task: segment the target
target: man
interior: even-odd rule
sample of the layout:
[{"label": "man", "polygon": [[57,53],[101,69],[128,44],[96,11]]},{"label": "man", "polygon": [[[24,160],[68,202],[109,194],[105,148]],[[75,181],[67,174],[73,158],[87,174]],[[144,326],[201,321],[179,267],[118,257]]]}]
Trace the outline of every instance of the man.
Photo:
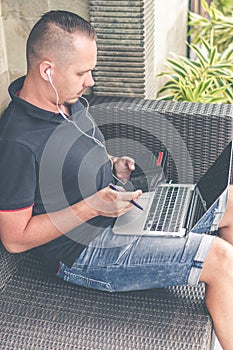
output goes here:
[{"label": "man", "polygon": [[[90,118],[80,99],[86,88],[93,86],[92,71],[95,67],[97,53],[94,29],[90,24],[75,14],[64,11],[51,11],[46,14],[36,23],[29,36],[27,44],[27,76],[14,81],[9,89],[12,100],[0,122],[0,193],[0,232],[2,242],[9,252],[17,253],[32,249],[38,253],[45,264],[64,280],[90,287],[111,291],[152,288],[191,283],[196,284],[201,281],[206,283],[206,304],[213,319],[217,335],[224,349],[233,349],[233,335],[231,331],[233,321],[233,195],[230,187],[227,208],[219,225],[222,238],[205,234],[191,233],[186,237],[177,239],[113,235],[111,228],[115,217],[123,214],[132,208],[131,199],[136,200],[142,194],[140,190],[132,192],[117,192],[111,189],[109,185],[116,177],[122,181],[128,180],[134,168],[133,160],[126,157],[121,158],[109,157],[106,150],[102,134]],[[212,225],[215,212],[210,212],[206,225],[199,229],[206,233]]]}]

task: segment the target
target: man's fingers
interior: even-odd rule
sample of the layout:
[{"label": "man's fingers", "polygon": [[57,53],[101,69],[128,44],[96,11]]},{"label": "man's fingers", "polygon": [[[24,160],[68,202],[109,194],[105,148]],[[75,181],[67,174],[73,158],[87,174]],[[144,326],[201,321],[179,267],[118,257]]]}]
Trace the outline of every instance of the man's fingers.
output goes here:
[{"label": "man's fingers", "polygon": [[132,193],[132,199],[135,200],[139,198],[142,194],[142,190],[137,190],[133,192]]},{"label": "man's fingers", "polygon": [[127,201],[136,200],[141,196],[142,192],[141,190],[135,190],[137,191],[129,192],[120,192],[119,195],[118,199],[120,200]]},{"label": "man's fingers", "polygon": [[128,167],[132,172],[135,168],[135,160],[132,158],[127,156],[123,156],[121,159],[123,160],[125,165],[128,166]]}]

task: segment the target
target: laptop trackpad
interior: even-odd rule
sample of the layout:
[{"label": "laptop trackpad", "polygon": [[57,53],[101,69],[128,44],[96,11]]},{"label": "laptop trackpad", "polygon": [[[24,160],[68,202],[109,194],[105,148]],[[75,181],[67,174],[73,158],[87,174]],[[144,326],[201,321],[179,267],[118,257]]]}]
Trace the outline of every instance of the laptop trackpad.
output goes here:
[{"label": "laptop trackpad", "polygon": [[134,207],[128,212],[118,217],[113,228],[113,232],[115,233],[122,234],[134,234],[141,233],[144,226],[144,223],[147,217],[148,208],[150,208],[150,203],[153,198],[153,196],[151,197],[149,193],[143,193],[142,195],[137,201],[144,209],[144,211],[142,211],[136,207]]}]

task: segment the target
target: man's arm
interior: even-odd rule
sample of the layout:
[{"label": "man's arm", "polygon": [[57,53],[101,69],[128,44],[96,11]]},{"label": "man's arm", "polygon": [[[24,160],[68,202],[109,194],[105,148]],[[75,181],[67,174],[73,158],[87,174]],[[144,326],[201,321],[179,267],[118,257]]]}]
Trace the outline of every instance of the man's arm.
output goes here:
[{"label": "man's arm", "polygon": [[141,191],[129,192],[116,192],[107,187],[84,200],[77,203],[72,206],[56,212],[47,214],[43,214],[36,216],[32,216],[32,207],[25,209],[10,212],[6,211],[0,211],[0,235],[2,243],[9,252],[14,253],[19,253],[46,243],[59,237],[92,218],[100,215],[112,217],[116,217],[125,213],[132,208],[132,204],[128,201],[132,199],[136,200],[141,195]]}]

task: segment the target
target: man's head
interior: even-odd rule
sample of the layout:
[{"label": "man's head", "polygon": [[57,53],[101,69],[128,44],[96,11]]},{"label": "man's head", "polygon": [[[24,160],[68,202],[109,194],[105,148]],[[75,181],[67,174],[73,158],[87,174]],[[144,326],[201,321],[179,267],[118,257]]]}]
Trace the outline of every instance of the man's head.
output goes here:
[{"label": "man's head", "polygon": [[72,49],[74,49],[74,40],[76,33],[85,36],[91,40],[96,40],[96,33],[94,28],[84,19],[76,14],[66,11],[58,11],[51,11],[44,14],[32,29],[27,41],[27,58],[28,70],[32,69],[36,63],[40,62],[45,59],[52,58],[62,65],[63,62],[67,64],[72,61]]},{"label": "man's head", "polygon": [[32,29],[27,42],[27,54],[28,74],[37,85],[37,90],[43,91],[43,96],[55,104],[58,99],[54,92],[56,87],[59,104],[67,104],[74,103],[82,95],[86,88],[95,85],[92,76],[92,71],[95,67],[97,58],[96,33],[93,27],[85,20],[79,16],[73,13],[65,11],[50,11],[42,16]]}]

